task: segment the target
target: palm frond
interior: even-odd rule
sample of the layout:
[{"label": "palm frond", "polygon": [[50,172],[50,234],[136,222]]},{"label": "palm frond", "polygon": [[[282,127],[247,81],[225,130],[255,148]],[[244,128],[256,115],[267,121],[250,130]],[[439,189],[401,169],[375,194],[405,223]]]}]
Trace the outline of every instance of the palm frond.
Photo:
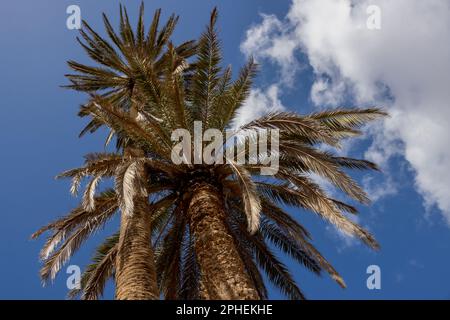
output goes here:
[{"label": "palm frond", "polygon": [[305,251],[294,241],[292,239],[289,235],[286,234],[274,224],[267,221],[263,219],[261,224],[260,231],[261,235],[267,239],[271,242],[283,252],[287,254],[297,261],[305,266],[309,270],[318,275],[320,275],[321,268],[319,264]]},{"label": "palm frond", "polygon": [[344,109],[340,108],[338,109],[328,110],[312,114],[307,117],[318,121],[327,127],[333,132],[333,136],[340,140],[342,139],[354,137],[358,136],[362,134],[360,127],[369,122],[388,115],[387,113],[382,110],[377,108],[359,109]]},{"label": "palm frond", "polygon": [[300,237],[303,239],[311,239],[309,232],[301,225],[282,209],[266,198],[262,196],[260,196],[262,207],[262,214],[268,219],[274,222],[277,226],[282,228],[291,235],[295,235],[295,237]]},{"label": "palm frond", "polygon": [[293,138],[302,139],[306,140],[311,144],[320,142],[334,145],[338,142],[329,129],[318,121],[310,118],[299,116],[298,114],[290,112],[274,112],[263,116],[244,125],[240,128],[241,130],[250,129],[279,129],[281,134],[289,134],[291,139]]},{"label": "palm frond", "polygon": [[245,268],[253,282],[254,286],[258,293],[259,299],[268,299],[268,293],[263,279],[261,273],[256,264],[254,257],[253,247],[246,236],[242,234],[242,226],[245,222],[244,214],[239,206],[233,205],[233,209],[227,220],[229,229],[233,237],[237,247],[240,256],[244,264]]},{"label": "palm frond", "polygon": [[201,120],[206,128],[208,125],[208,121],[213,103],[215,98],[215,91],[219,81],[220,65],[221,57],[220,46],[215,25],[217,20],[217,9],[214,8],[210,17],[210,22],[206,30],[202,35],[198,43],[197,60],[194,62],[195,66],[195,73],[192,80],[192,85],[190,99],[192,102],[192,121]]},{"label": "palm frond", "polygon": [[244,205],[244,211],[246,215],[247,219],[248,229],[251,234],[255,233],[259,226],[260,215],[261,207],[260,201],[258,195],[256,191],[256,187],[252,179],[250,174],[244,167],[240,166],[233,161],[229,160],[230,167],[232,168],[234,172],[242,193],[242,197]]},{"label": "palm frond", "polygon": [[314,212],[332,224],[338,229],[351,236],[356,236],[369,246],[375,249],[378,249],[378,244],[370,233],[349,219],[339,211],[333,201],[324,194],[320,187],[305,177],[297,176],[289,172],[279,172],[283,176],[295,186],[295,188],[287,188],[287,186],[272,185],[267,183],[257,182],[258,189],[267,197],[277,201],[281,204],[285,204],[310,210]]},{"label": "palm frond", "polygon": [[277,287],[291,300],[304,300],[305,296],[299,288],[286,267],[282,262],[278,260],[264,242],[260,233],[259,232],[250,238],[251,242],[253,245],[256,260],[261,268],[265,271],[270,281]]},{"label": "palm frond", "polygon": [[263,214],[268,218],[275,222],[276,222],[277,227],[281,228],[289,237],[295,240],[304,250],[308,252],[308,255],[314,258],[323,270],[325,270],[342,288],[346,288],[345,282],[339,274],[325,258],[320,253],[309,241],[311,238],[307,231],[280,208],[273,204],[262,196],[261,200],[263,205]]},{"label": "palm frond", "polygon": [[231,122],[234,118],[237,110],[241,107],[249,95],[253,79],[255,78],[257,69],[257,64],[252,57],[247,63],[241,70],[238,77],[228,89],[223,93],[224,99],[220,102],[224,102],[223,103],[218,116],[219,121],[219,125],[218,129],[224,130]]},{"label": "palm frond", "polygon": [[52,230],[54,231],[53,235],[48,238],[41,251],[40,258],[44,260],[48,258],[61,241],[65,239],[67,235],[77,228],[84,225],[95,225],[101,222],[100,216],[101,217],[106,214],[108,215],[113,213],[118,209],[116,196],[113,190],[107,190],[97,197],[96,197],[95,201],[97,205],[94,211],[90,212],[86,211],[81,205],[70,212],[70,214],[51,223],[43,227],[33,234],[30,238],[35,239],[45,232]]},{"label": "palm frond", "polygon": [[182,260],[182,267],[180,288],[178,294],[178,298],[185,300],[191,300],[198,299],[199,295],[199,290],[200,286],[199,282],[200,276],[200,272],[197,260],[193,240],[189,233],[187,242],[185,246],[184,254]]},{"label": "palm frond", "polygon": [[153,121],[146,121],[144,125],[135,119],[133,119],[126,113],[97,96],[94,102],[86,105],[86,109],[88,109],[92,116],[98,118],[103,123],[108,125],[118,133],[123,133],[127,136],[132,138],[135,143],[145,148],[158,151],[162,154],[170,154],[170,140],[157,122]]},{"label": "palm frond", "polygon": [[369,170],[374,170],[378,171],[380,170],[378,166],[374,163],[366,160],[355,159],[346,157],[330,157],[330,160],[340,166],[343,167],[351,169],[366,170],[371,169]]},{"label": "palm frond", "polygon": [[281,155],[280,168],[283,164],[283,160],[289,161],[288,165],[304,172],[304,173],[311,172],[315,173],[325,178],[334,185],[339,188],[351,197],[365,204],[369,203],[370,201],[366,194],[357,183],[346,174],[340,170],[339,165],[330,160],[329,155],[316,150],[311,147],[290,142],[280,142],[280,151]]},{"label": "palm frond", "polygon": [[128,217],[132,216],[134,209],[134,198],[138,194],[141,187],[138,183],[138,178],[143,167],[143,164],[141,160],[133,160],[124,163],[124,164],[117,168],[115,179],[115,188],[118,198],[119,205],[123,214]]},{"label": "palm frond", "polygon": [[100,174],[96,176],[88,183],[85,192],[83,196],[82,206],[86,211],[91,212],[95,209],[95,205],[94,196],[95,196],[96,188],[102,177],[102,175]]},{"label": "palm frond", "polygon": [[[156,259],[156,263],[157,273],[160,278],[160,289],[166,299],[175,299],[180,289],[180,277],[183,241],[186,224],[182,215],[178,214],[176,216],[173,224],[165,236],[160,250],[157,250]],[[180,211],[182,207],[179,207],[174,210]]]},{"label": "palm frond", "polygon": [[[58,250],[54,252],[50,257],[46,259],[40,273],[44,283],[50,279],[53,280],[58,272],[61,268],[88,237],[96,230],[100,227],[111,217],[115,210],[110,210],[102,213],[101,215],[97,216],[95,220],[89,220],[85,223],[77,228],[65,241]],[[50,242],[45,251],[49,252],[53,245],[53,242]]]},{"label": "palm frond", "polygon": [[116,233],[105,240],[97,249],[92,259],[92,263],[88,265],[86,269],[83,273],[80,282],[80,288],[72,289],[68,294],[68,299],[73,299],[79,296],[84,300],[97,300],[102,296],[107,280],[113,275],[115,260],[118,250],[119,233]]}]

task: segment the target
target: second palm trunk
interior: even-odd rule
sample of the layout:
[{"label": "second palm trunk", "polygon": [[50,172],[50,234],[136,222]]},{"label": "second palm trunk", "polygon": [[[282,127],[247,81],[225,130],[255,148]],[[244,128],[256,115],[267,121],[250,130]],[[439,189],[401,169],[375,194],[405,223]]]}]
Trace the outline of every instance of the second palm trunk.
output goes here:
[{"label": "second palm trunk", "polygon": [[147,199],[144,197],[139,197],[139,199],[135,199],[135,209],[132,216],[127,216],[122,213],[121,224],[121,229],[119,241],[119,253],[116,263],[116,299],[123,300],[142,300],[159,299],[155,269],[153,251],[150,244],[151,228],[151,218],[148,210]]},{"label": "second palm trunk", "polygon": [[[122,211],[121,220],[121,225],[119,241],[119,253],[116,260],[116,272],[115,276],[116,286],[116,299],[123,300],[152,300],[159,299],[159,293],[157,285],[157,281],[153,250],[151,243],[151,216],[146,192],[138,192],[133,199],[133,213],[130,215]],[[139,166],[136,173],[135,186],[136,189],[142,189],[140,186],[144,185],[146,175],[144,167]],[[128,146],[124,151],[125,156],[131,155],[144,157],[144,153],[141,149]]]}]

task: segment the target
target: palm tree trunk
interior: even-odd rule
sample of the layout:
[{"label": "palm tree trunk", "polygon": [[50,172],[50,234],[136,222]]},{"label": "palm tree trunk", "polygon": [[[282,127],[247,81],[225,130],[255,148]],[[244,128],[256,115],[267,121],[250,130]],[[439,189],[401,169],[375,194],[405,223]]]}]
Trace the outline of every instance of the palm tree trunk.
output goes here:
[{"label": "palm tree trunk", "polygon": [[153,251],[150,240],[151,234],[151,217],[148,209],[147,198],[140,196],[134,203],[135,209],[131,217],[122,214],[121,221],[121,227],[119,241],[119,249],[116,261],[116,271],[115,275],[116,287],[116,291],[115,295],[117,300],[142,300],[159,299],[154,261]]},{"label": "palm tree trunk", "polygon": [[260,298],[250,277],[246,271],[244,264],[236,248],[233,238],[228,229],[225,221],[226,215],[222,197],[219,191],[213,185],[206,183],[199,183],[194,186],[192,198],[189,205],[188,214],[190,221],[190,230],[195,240],[194,244],[201,275],[200,296],[201,299],[212,299],[216,300],[229,299],[242,299],[255,300]]},{"label": "palm tree trunk", "polygon": [[[116,260],[116,271],[115,275],[116,289],[115,297],[119,300],[154,300],[159,299],[159,295],[154,258],[153,249],[151,245],[151,215],[149,211],[148,197],[139,193],[133,198],[134,209],[133,213],[130,217],[122,213],[120,230],[118,254]],[[145,152],[131,144],[124,149],[124,157],[131,155],[144,158]],[[138,170],[136,179],[145,179],[145,169]],[[144,185],[139,182],[138,185]]]},{"label": "palm tree trunk", "polygon": [[[154,260],[153,249],[151,245],[151,215],[149,211],[148,198],[147,196],[140,194],[133,199],[134,207],[133,215],[129,217],[122,213],[120,230],[118,254],[116,260],[116,271],[115,275],[116,287],[116,291],[115,295],[117,300],[154,300],[159,299],[159,292],[157,284],[156,270]],[[130,155],[140,157],[145,157],[145,152],[141,149],[136,147],[131,143],[123,149],[125,158]],[[138,112],[133,102],[129,113],[132,118],[137,118]],[[145,179],[145,172],[143,168],[136,174],[141,179]],[[132,92],[129,99],[132,101]]]}]

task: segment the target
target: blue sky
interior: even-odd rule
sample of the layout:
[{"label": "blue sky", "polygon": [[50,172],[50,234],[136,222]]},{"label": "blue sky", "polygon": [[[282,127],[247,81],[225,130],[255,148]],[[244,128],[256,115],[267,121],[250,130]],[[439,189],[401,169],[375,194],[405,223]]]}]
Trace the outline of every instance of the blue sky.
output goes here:
[{"label": "blue sky", "polygon": [[[2,218],[0,225],[0,299],[64,299],[67,292],[65,267],[52,285],[43,288],[40,282],[38,254],[44,240],[30,241],[29,236],[42,225],[69,211],[78,202],[69,193],[69,181],[55,181],[54,176],[63,170],[81,165],[83,155],[89,152],[102,150],[105,132],[78,139],[78,134],[85,122],[76,116],[78,106],[85,100],[82,95],[58,87],[66,82],[63,74],[68,73],[67,60],[89,61],[75,40],[77,32],[66,28],[66,7],[75,4],[80,6],[82,16],[97,30],[103,31],[100,13],[105,12],[117,22],[119,1],[34,1],[16,0],[3,2],[0,10],[1,60],[0,92],[2,99],[0,113],[0,140],[2,176],[0,183]],[[450,299],[450,230],[446,218],[446,195],[434,194],[427,181],[425,168],[410,155],[415,148],[405,131],[397,130],[395,120],[390,126],[372,130],[374,137],[368,136],[348,146],[348,154],[360,157],[372,157],[383,161],[384,174],[371,174],[373,180],[367,185],[372,188],[378,185],[386,191],[369,207],[361,207],[359,222],[371,230],[381,244],[381,250],[375,253],[357,242],[342,236],[309,212],[291,212],[310,229],[316,245],[343,276],[348,286],[344,291],[328,277],[317,278],[302,268],[286,261],[298,282],[309,299]],[[245,62],[245,51],[240,45],[253,35],[246,30],[257,31],[268,18],[260,13],[274,15],[271,26],[273,30],[262,35],[266,44],[257,55],[261,63],[261,71],[255,87],[260,97],[270,97],[269,87],[277,87],[276,99],[283,108],[303,112],[314,110],[324,97],[311,96],[311,91],[323,75],[338,83],[352,77],[363,82],[367,79],[356,76],[339,58],[334,60],[337,73],[312,58],[327,51],[306,40],[287,55],[266,50],[273,47],[274,39],[295,41],[294,8],[290,1],[155,1],[146,1],[146,17],[148,22],[155,8],[162,8],[164,17],[174,12],[182,16],[174,37],[176,42],[197,37],[207,22],[212,8],[217,5],[220,13],[219,28],[223,44],[225,62],[233,65],[235,71]],[[385,91],[377,95],[361,97],[362,88],[357,86],[341,91],[330,91],[342,93],[338,103],[349,105],[383,101],[394,113],[409,111],[396,104],[404,100],[393,71],[391,76],[379,79],[389,86],[396,99],[389,99]],[[101,238],[112,233],[118,222],[114,220],[105,230],[91,238],[68,264],[86,265],[93,249]],[[382,290],[368,290],[366,286],[366,268],[373,263],[381,267]],[[140,1],[126,1],[131,16],[135,18]],[[291,78],[287,84],[283,61],[291,63]],[[379,140],[390,142],[391,150],[380,148]],[[381,47],[379,56],[391,57],[389,49]],[[282,298],[278,291],[271,288],[271,298]],[[405,42],[403,50],[415,48],[413,43]],[[109,285],[105,298],[112,298],[112,289]],[[358,180],[367,182],[369,178],[358,175]],[[415,129],[416,123],[407,123],[406,127]],[[342,52],[348,52],[352,47],[344,47]],[[390,73],[388,68],[380,77]],[[449,124],[445,114],[443,122]],[[328,99],[324,104],[334,104]],[[438,153],[429,156],[441,157]],[[446,170],[441,179],[446,179]]]}]

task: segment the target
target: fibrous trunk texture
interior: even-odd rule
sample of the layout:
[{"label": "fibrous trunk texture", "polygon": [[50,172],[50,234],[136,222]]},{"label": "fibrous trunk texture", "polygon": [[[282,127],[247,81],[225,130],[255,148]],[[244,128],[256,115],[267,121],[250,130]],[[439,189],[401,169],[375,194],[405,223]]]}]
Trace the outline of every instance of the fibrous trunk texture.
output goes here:
[{"label": "fibrous trunk texture", "polygon": [[200,298],[217,300],[238,299],[254,300],[260,299],[251,279],[247,273],[243,262],[237,250],[232,236],[227,228],[226,219],[222,195],[215,187],[207,183],[198,183],[193,186],[193,192],[188,211],[188,215],[190,219],[190,231],[194,238],[195,249],[200,272]]},{"label": "fibrous trunk texture", "polygon": [[145,198],[134,202],[135,210],[132,216],[128,217],[122,213],[118,255],[116,261],[116,271],[115,275],[116,287],[116,299],[123,300],[140,300],[159,299],[154,262],[153,249],[152,251],[150,240],[151,221],[149,212],[145,210],[147,206],[147,199]]},{"label": "fibrous trunk texture", "polygon": [[[153,249],[151,245],[151,215],[147,196],[139,192],[133,199],[134,209],[132,214],[128,216],[122,212],[120,230],[118,254],[116,260],[116,270],[115,274],[116,290],[115,295],[117,300],[144,300],[159,299]],[[138,154],[142,156],[143,151],[129,147],[124,151],[126,157],[129,154]],[[137,172],[138,179],[144,179],[145,174],[142,169]]]}]

